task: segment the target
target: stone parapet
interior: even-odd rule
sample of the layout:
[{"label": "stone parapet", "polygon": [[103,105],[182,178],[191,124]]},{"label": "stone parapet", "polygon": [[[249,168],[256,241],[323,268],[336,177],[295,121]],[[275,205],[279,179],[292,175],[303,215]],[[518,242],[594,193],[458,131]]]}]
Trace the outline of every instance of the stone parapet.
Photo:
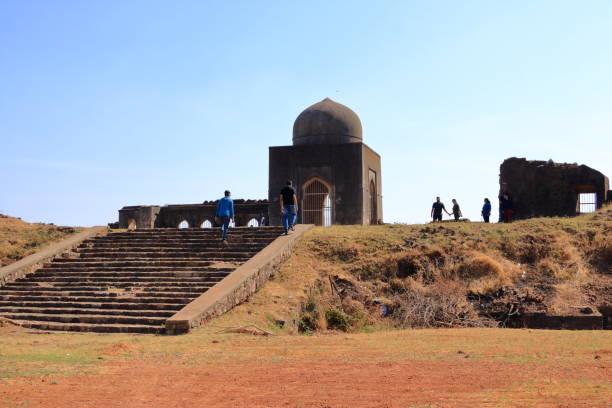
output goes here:
[{"label": "stone parapet", "polygon": [[76,247],[85,240],[100,235],[105,235],[108,231],[108,227],[104,226],[96,226],[84,230],[59,242],[53,244],[35,253],[7,266],[0,268],[0,287],[7,283],[12,282],[34,271],[40,267],[45,263],[62,254]]},{"label": "stone parapet", "polygon": [[274,271],[291,255],[292,249],[306,231],[313,227],[312,225],[296,225],[295,230],[290,235],[278,237],[270,244],[210,289],[187,305],[173,316],[166,320],[166,334],[179,334],[186,333],[193,328],[200,326],[203,322],[211,318],[222,314],[243,302],[265,284]]}]

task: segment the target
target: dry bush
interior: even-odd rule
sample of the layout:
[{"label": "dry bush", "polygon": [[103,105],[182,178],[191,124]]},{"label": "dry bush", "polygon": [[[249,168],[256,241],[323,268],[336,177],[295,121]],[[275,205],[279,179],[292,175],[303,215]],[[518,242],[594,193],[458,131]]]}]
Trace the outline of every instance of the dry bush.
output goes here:
[{"label": "dry bush", "polygon": [[406,251],[395,256],[388,260],[389,262],[389,268],[395,272],[394,275],[399,278],[405,278],[410,276],[414,276],[426,269],[428,263],[424,256],[424,254],[413,250],[409,251]]},{"label": "dry bush", "polygon": [[594,241],[589,252],[589,263],[595,267],[601,273],[608,274],[612,274],[612,238],[608,235]]},{"label": "dry bush", "polygon": [[487,294],[496,291],[503,286],[510,283],[510,276],[504,269],[501,264],[487,255],[477,252],[472,252],[454,267],[454,273],[458,279],[466,283],[469,292],[475,294]]},{"label": "dry bush", "polygon": [[407,328],[452,327],[492,327],[497,324],[492,320],[478,315],[472,304],[468,301],[462,287],[450,283],[438,284],[426,289],[415,286],[405,292],[392,297],[395,303],[393,314],[394,318],[398,320],[400,327]]},{"label": "dry bush", "polygon": [[330,240],[313,239],[311,243],[311,247],[314,251],[330,261],[350,263],[355,261],[360,255],[359,247],[355,243],[349,242],[338,242]]},{"label": "dry bush", "polygon": [[504,271],[501,265],[496,261],[484,254],[475,252],[460,264],[457,269],[457,275],[464,280],[471,280],[480,279],[486,277],[494,277],[496,278],[504,276]]},{"label": "dry bush", "polygon": [[420,250],[410,249],[399,252],[375,257],[371,257],[355,264],[351,270],[353,275],[362,280],[373,280],[378,279],[389,280],[397,278],[402,279],[409,277],[414,277],[424,281],[432,282],[435,278],[437,271],[444,267],[448,262],[447,256],[442,248],[436,247],[431,247]]},{"label": "dry bush", "polygon": [[358,301],[349,297],[342,299],[341,305],[344,312],[350,315],[362,315],[366,313],[366,310],[363,302]]},{"label": "dry bush", "polygon": [[535,264],[539,260],[551,257],[557,257],[559,252],[562,248],[556,241],[555,236],[548,234],[542,234],[538,235],[530,234],[520,235],[517,239],[503,241],[501,245],[502,252],[511,260],[525,264]]},{"label": "dry bush", "polygon": [[536,271],[543,276],[552,278],[557,279],[561,274],[561,270],[560,265],[548,258],[545,259],[541,260],[537,263],[536,267]]}]

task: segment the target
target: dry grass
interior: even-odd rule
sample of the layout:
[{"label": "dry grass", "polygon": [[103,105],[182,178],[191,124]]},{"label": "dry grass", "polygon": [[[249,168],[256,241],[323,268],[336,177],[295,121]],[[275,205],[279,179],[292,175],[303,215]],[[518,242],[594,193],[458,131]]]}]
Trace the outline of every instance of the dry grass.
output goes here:
[{"label": "dry grass", "polygon": [[14,262],[34,253],[43,247],[51,243],[59,241],[81,230],[81,228],[65,227],[48,224],[32,223],[25,222],[18,218],[10,217],[0,214],[0,267]]},{"label": "dry grass", "polygon": [[[223,317],[224,321],[266,324],[269,329],[281,332],[324,330],[330,327],[325,317],[331,308],[336,321],[340,311],[346,315],[350,331],[364,331],[403,327],[462,326],[488,326],[491,322],[486,316],[492,313],[507,313],[511,307],[523,311],[544,311],[563,314],[577,314],[581,307],[590,306],[595,312],[600,305],[612,303],[612,277],[610,273],[610,256],[612,224],[612,208],[607,207],[596,213],[572,218],[543,218],[521,221],[510,224],[454,223],[418,225],[342,226],[312,229],[303,239],[290,259],[263,289],[249,301]],[[281,327],[277,323],[280,319],[286,323]]]}]

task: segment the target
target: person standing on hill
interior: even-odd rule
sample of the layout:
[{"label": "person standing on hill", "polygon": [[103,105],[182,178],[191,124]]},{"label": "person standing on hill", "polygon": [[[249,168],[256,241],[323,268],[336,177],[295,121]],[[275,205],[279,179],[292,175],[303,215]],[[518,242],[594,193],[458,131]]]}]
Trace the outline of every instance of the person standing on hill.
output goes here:
[{"label": "person standing on hill", "polygon": [[433,203],[431,213],[431,218],[432,216],[434,222],[438,221],[442,221],[442,211],[446,212],[450,217],[450,214],[445,208],[444,204],[440,201],[440,197],[436,197],[436,201]]},{"label": "person standing on hill", "polygon": [[489,218],[491,213],[491,209],[492,207],[489,199],[485,197],[484,202],[484,203],[481,214],[482,214],[483,218],[485,223],[489,223]]},{"label": "person standing on hill", "polygon": [[513,209],[513,203],[512,199],[508,193],[507,192],[503,194],[501,201],[501,208],[503,212],[503,214],[504,222],[508,223],[512,222],[514,210]]},{"label": "person standing on hill", "polygon": [[452,199],[453,207],[452,206],[452,211],[455,221],[457,221],[462,217],[462,213],[460,209],[460,207],[456,199]]},{"label": "person standing on hill", "polygon": [[230,198],[231,194],[229,190],[224,191],[224,197],[219,200],[217,205],[216,216],[218,218],[218,222],[221,226],[221,238],[224,244],[227,242],[227,236],[230,222],[234,217],[234,211],[233,200]]},{"label": "person standing on hill", "polygon": [[280,202],[280,207],[285,235],[289,235],[288,234],[289,229],[294,230],[294,226],[296,222],[297,216],[298,206],[298,202],[295,190],[292,186],[292,181],[288,179],[286,186],[281,189],[279,200]]}]

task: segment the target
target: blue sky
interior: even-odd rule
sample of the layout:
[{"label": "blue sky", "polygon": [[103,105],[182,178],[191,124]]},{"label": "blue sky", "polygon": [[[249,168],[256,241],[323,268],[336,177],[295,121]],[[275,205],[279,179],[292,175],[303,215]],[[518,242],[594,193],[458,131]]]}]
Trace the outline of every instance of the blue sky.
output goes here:
[{"label": "blue sky", "polygon": [[517,2],[465,1],[225,1],[0,1],[0,212],[36,221],[68,225],[98,225],[117,220],[117,210],[125,205],[191,203],[218,198],[227,187],[236,198],[267,198],[268,146],[291,145],[292,122],[303,109],[327,96],[352,108],[362,119],[365,142],[381,154],[385,222],[426,222],[436,194],[448,204],[457,197],[465,215],[477,221],[483,197],[497,197],[499,164],[509,156],[584,163],[609,175],[612,132],[612,3],[608,1],[527,1]]}]

